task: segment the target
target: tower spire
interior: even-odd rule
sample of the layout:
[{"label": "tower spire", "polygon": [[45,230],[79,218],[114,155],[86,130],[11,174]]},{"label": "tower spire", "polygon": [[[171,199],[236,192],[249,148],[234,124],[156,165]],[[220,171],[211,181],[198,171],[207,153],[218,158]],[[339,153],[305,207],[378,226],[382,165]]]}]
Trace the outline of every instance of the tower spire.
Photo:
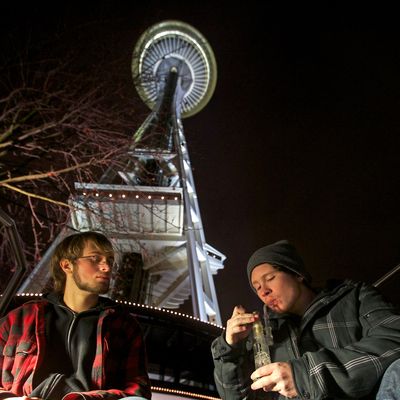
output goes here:
[{"label": "tower spire", "polygon": [[[216,84],[216,64],[212,50],[203,36],[188,24],[178,21],[165,21],[150,27],[140,38],[135,48],[132,65],[135,86],[140,96],[150,108],[151,112],[133,136],[131,147],[127,154],[110,166],[96,183],[75,183],[76,195],[69,201],[73,209],[70,224],[76,231],[100,230],[113,240],[121,256],[121,262],[112,286],[111,297],[167,308],[178,308],[191,297],[194,316],[202,320],[221,324],[221,320],[213,277],[223,266],[225,256],[206,243],[190,160],[181,118],[193,115],[204,107],[211,97]],[[53,251],[50,247],[42,261],[23,284],[19,292],[38,290],[37,277],[43,281],[46,274],[49,255]],[[66,229],[60,236],[68,234]]]}]

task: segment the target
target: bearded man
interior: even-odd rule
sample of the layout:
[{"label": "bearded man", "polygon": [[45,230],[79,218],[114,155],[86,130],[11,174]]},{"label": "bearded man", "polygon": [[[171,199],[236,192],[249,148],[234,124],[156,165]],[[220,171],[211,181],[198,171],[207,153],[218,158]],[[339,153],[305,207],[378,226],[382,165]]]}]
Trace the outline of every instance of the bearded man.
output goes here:
[{"label": "bearded man", "polygon": [[129,397],[151,399],[145,347],[140,326],[128,309],[101,295],[108,293],[114,261],[114,250],[111,242],[101,233],[89,231],[68,236],[58,244],[52,257],[50,265],[55,291],[45,295],[39,300],[30,301],[11,311],[0,322],[0,400],[15,399],[87,400],[108,399],[113,400]]}]

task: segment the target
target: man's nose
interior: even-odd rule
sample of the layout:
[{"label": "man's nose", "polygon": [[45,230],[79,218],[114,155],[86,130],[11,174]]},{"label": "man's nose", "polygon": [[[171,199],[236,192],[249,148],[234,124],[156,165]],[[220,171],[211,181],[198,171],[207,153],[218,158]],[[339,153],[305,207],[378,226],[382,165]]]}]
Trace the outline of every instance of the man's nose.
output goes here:
[{"label": "man's nose", "polygon": [[262,296],[266,297],[267,296],[271,293],[271,289],[266,285],[263,285],[262,288]]},{"label": "man's nose", "polygon": [[112,267],[112,263],[111,262],[107,260],[104,260],[99,263],[100,269],[100,270],[105,271],[110,271]]}]

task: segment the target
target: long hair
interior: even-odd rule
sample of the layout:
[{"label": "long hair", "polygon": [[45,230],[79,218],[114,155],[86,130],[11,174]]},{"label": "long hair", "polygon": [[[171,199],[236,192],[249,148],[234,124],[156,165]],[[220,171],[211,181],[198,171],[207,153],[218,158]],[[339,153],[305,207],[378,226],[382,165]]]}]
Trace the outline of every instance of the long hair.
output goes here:
[{"label": "long hair", "polygon": [[73,234],[65,238],[57,245],[50,262],[50,270],[53,281],[53,289],[57,292],[64,292],[66,280],[66,276],[60,265],[61,260],[66,259],[73,261],[83,255],[83,250],[87,242],[91,242],[100,250],[106,253],[113,253],[114,251],[112,244],[108,238],[99,232],[88,231],[79,233]]}]

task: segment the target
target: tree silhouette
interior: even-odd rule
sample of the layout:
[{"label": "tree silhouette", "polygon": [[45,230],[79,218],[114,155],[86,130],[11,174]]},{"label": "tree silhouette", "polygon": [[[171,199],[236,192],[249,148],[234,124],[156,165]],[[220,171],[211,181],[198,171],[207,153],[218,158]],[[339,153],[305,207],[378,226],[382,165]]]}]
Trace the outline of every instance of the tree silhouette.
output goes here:
[{"label": "tree silhouette", "polygon": [[[103,80],[104,64],[95,63],[84,68],[72,55],[62,58],[45,58],[40,52],[32,58],[3,65],[0,83],[0,205],[16,223],[23,238],[24,250],[29,266],[35,265],[47,247],[67,221],[72,208],[68,201],[74,193],[74,182],[96,182],[109,164],[118,167],[118,160],[123,160],[128,150],[133,148],[132,138],[141,114],[136,108],[137,99],[126,97],[125,82],[120,77],[118,69],[114,69],[115,75],[108,83]],[[0,258],[4,268],[9,256],[4,239],[0,247]],[[114,66],[107,65],[110,71]],[[12,265],[7,269],[12,270]]]}]

